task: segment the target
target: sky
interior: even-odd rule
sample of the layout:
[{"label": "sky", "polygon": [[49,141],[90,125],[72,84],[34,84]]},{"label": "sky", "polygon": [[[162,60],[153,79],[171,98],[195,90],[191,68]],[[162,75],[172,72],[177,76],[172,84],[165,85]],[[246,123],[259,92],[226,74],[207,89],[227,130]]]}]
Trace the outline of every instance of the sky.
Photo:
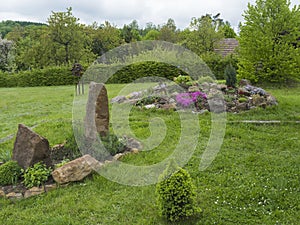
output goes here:
[{"label": "sky", "polygon": [[[214,15],[221,13],[220,17],[225,21],[229,21],[234,28],[237,28],[238,24],[244,20],[242,15],[247,8],[248,1],[253,5],[256,0],[46,0],[7,0],[5,4],[1,4],[0,11],[0,21],[10,20],[38,22],[47,23],[47,20],[52,13],[66,11],[66,8],[72,7],[73,16],[80,18],[79,22],[85,24],[90,25],[94,22],[100,24],[108,21],[112,24],[118,27],[123,27],[124,24],[128,24],[136,19],[140,27],[145,27],[149,21],[156,25],[162,25],[166,23],[169,17],[174,19],[177,27],[183,29],[188,27],[192,17],[200,17],[208,13]],[[299,0],[291,0],[291,5],[299,4]]]}]

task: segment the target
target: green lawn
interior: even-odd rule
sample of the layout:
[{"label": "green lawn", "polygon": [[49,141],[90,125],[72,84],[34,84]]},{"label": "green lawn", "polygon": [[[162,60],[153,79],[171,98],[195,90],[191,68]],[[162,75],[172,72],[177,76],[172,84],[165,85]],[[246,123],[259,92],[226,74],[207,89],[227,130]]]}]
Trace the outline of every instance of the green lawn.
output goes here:
[{"label": "green lawn", "polygon": [[[201,155],[206,147],[211,128],[210,114],[199,115],[200,132],[199,141],[194,154],[185,167],[191,175],[196,185],[197,191],[197,203],[204,213],[178,224],[299,224],[300,218],[300,124],[294,122],[300,120],[300,87],[285,89],[269,89],[268,91],[278,98],[279,106],[265,109],[259,109],[236,114],[227,114],[226,132],[222,148],[213,162],[205,171],[200,172],[198,168],[201,160]],[[26,224],[142,224],[170,224],[159,216],[155,198],[155,185],[140,187],[135,187],[117,184],[97,174],[85,181],[71,184],[67,187],[58,189],[42,195],[19,201],[0,199],[0,224]],[[12,148],[18,123],[23,123],[48,139],[51,146],[63,142],[67,135],[72,132],[72,109],[74,88],[70,86],[56,87],[18,88],[0,89],[0,158],[8,159]],[[177,112],[145,111],[134,109],[130,115],[130,125],[138,138],[147,138],[150,134],[148,119],[159,117],[165,121],[167,129],[166,136],[160,145],[151,151],[143,152],[121,158],[124,162],[136,165],[149,165],[159,162],[170,155],[178,142],[180,135],[180,123]],[[253,124],[241,123],[242,120],[279,120],[284,122],[279,124]],[[108,93],[110,98],[118,94],[124,85],[107,85]]]}]

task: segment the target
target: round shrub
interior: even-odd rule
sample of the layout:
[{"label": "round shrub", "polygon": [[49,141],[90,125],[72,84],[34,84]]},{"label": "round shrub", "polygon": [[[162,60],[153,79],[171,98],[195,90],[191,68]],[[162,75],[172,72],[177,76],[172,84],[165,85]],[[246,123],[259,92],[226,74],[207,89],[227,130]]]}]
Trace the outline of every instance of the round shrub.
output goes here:
[{"label": "round shrub", "polygon": [[47,168],[46,165],[40,162],[33,165],[33,166],[26,169],[23,176],[24,178],[24,184],[27,188],[31,188],[34,186],[39,186],[45,183],[48,179],[51,173],[51,168]]},{"label": "round shrub", "polygon": [[7,162],[0,166],[0,185],[8,185],[17,183],[18,179],[21,177],[22,173],[21,167],[20,167],[16,161],[7,161]]},{"label": "round shrub", "polygon": [[162,174],[160,178],[160,182],[156,185],[157,200],[160,210],[162,216],[166,217],[166,219],[172,222],[177,221],[181,219],[189,217],[201,211],[198,207],[195,206],[195,188],[192,182],[192,180],[189,174],[185,169],[179,168],[179,170],[175,172],[170,175],[166,171]]}]

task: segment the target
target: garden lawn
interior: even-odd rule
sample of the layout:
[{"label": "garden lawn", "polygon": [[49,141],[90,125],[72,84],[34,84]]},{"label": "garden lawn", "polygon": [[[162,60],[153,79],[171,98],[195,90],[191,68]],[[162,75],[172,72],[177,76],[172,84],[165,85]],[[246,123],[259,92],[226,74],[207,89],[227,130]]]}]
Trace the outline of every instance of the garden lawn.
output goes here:
[{"label": "garden lawn", "polygon": [[[300,118],[300,87],[285,89],[267,89],[277,98],[280,106],[263,109],[257,109],[237,114],[227,114],[226,134],[220,151],[211,165],[204,171],[198,171],[202,153],[205,149],[210,133],[210,114],[199,115],[200,130],[199,141],[195,153],[185,167],[191,175],[197,189],[197,204],[204,211],[199,215],[176,224],[299,224],[300,218],[300,123],[296,123]],[[41,224],[139,224],[170,224],[160,217],[156,204],[155,195],[155,185],[140,187],[127,186],[112,182],[96,174],[82,182],[74,183],[42,195],[19,201],[13,201],[0,198],[0,224],[12,225]],[[72,134],[72,107],[74,87],[70,86],[53,87],[23,88],[0,89],[0,161],[9,159],[19,122],[31,127],[35,131],[49,140],[51,146],[63,142],[68,134]],[[169,156],[178,142],[180,135],[180,123],[177,112],[173,112],[132,109],[130,116],[130,125],[136,136],[140,138],[148,138],[150,133],[148,120],[157,117],[165,121],[167,129],[166,136],[160,145],[151,151],[147,151],[125,156],[121,161],[136,165],[151,165]],[[124,85],[107,85],[108,93],[110,98],[117,95]],[[242,123],[241,120],[279,120],[283,123],[263,124]]]}]

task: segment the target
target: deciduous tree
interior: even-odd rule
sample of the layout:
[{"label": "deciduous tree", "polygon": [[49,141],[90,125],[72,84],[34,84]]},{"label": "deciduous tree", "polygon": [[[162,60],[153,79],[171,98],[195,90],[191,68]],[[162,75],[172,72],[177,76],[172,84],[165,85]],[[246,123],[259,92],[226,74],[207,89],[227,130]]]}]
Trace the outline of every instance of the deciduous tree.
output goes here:
[{"label": "deciduous tree", "polygon": [[299,5],[294,7],[291,9],[289,0],[256,0],[255,5],[248,4],[248,7],[244,14],[245,23],[240,28],[240,36],[239,40],[240,46],[240,59],[238,73],[239,78],[245,78],[255,82],[287,82],[293,80],[299,80],[300,76],[300,43],[299,39],[300,35],[300,9]]}]

